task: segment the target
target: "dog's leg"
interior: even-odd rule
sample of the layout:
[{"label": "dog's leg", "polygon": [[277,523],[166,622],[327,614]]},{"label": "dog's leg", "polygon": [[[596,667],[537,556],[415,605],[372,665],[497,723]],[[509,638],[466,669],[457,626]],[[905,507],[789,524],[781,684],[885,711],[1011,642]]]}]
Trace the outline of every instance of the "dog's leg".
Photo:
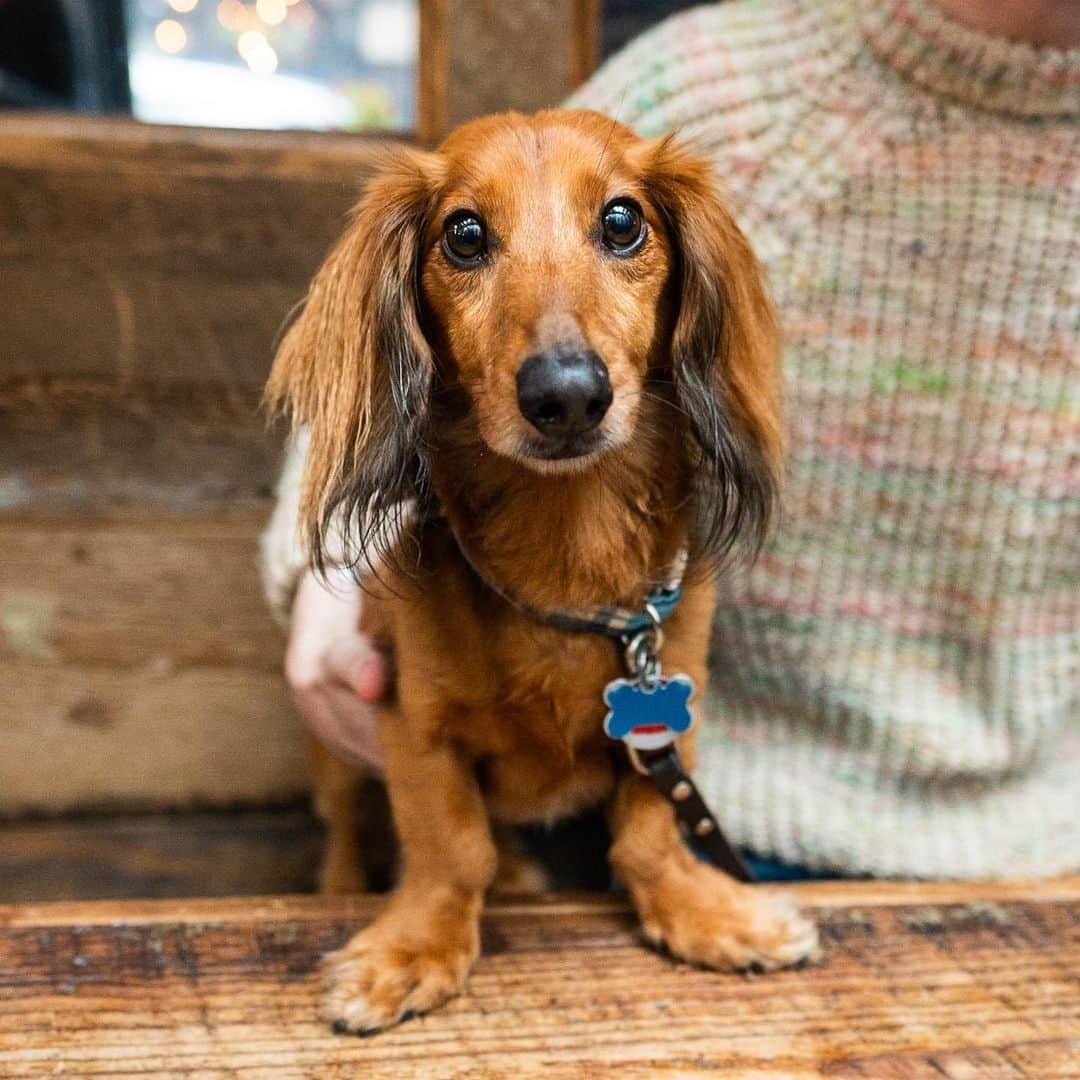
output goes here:
[{"label": "dog's leg", "polygon": [[609,857],[617,875],[627,885],[647,939],[684,960],[714,968],[781,968],[818,955],[818,940],[815,926],[801,915],[788,898],[737,882],[713,867],[697,860],[682,840],[671,806],[647,778],[633,773],[619,782],[611,812],[613,842]]},{"label": "dog's leg", "polygon": [[380,732],[386,760],[387,783],[401,845],[403,868],[400,886],[381,916],[325,960],[328,988],[323,1011],[337,1030],[365,1034],[388,1027],[411,1015],[426,1012],[461,991],[479,950],[479,916],[484,894],[495,874],[496,854],[483,800],[469,766],[448,745],[417,745],[408,739],[405,722],[388,711]]},{"label": "dog's leg", "polygon": [[492,893],[498,895],[530,895],[541,894],[551,889],[548,875],[541,862],[528,854],[524,845],[512,826],[504,825],[495,828],[494,835],[497,851],[497,871],[491,887]]},{"label": "dog's leg", "polygon": [[341,895],[363,892],[367,886],[367,877],[362,864],[358,847],[359,815],[359,791],[364,779],[360,771],[336,758],[309,732],[306,738],[313,783],[313,805],[316,814],[327,828],[318,884],[322,895]]}]

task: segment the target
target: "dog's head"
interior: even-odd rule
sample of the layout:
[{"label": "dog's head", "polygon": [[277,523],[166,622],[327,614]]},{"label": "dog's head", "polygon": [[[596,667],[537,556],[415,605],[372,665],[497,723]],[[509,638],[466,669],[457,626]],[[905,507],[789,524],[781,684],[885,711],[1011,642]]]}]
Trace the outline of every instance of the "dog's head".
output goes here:
[{"label": "dog's head", "polygon": [[369,184],[344,235],[313,281],[305,307],[282,341],[270,378],[269,399],[311,430],[302,508],[319,553],[324,532],[339,509],[355,524],[361,547],[372,544],[396,509],[425,491],[429,447],[439,441],[433,426],[450,414],[476,445],[535,473],[585,473],[613,455],[631,454],[643,423],[668,423],[685,428],[697,471],[698,528],[695,543],[698,556],[722,554],[739,538],[756,547],[765,533],[775,496],[780,455],[775,326],[757,260],[725,207],[708,164],[669,138],[648,142],[599,113],[555,111],[528,117],[512,114],[481,119],[459,129],[434,153],[403,149],[392,152]]}]

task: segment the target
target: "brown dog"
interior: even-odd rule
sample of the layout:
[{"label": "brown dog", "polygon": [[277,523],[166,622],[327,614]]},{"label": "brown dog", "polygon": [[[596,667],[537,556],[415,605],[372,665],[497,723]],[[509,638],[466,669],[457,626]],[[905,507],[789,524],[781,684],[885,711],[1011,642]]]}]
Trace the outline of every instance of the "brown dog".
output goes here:
[{"label": "brown dog", "polygon": [[[365,620],[396,657],[396,694],[380,714],[387,782],[403,854],[400,885],[382,915],[328,960],[327,1015],[339,1029],[368,1033],[432,1008],[461,990],[478,951],[478,917],[497,868],[492,823],[545,822],[603,802],[609,807],[612,866],[629,890],[648,939],[686,960],[719,968],[790,965],[816,950],[815,929],[784,901],[735,881],[693,857],[681,837],[670,806],[602,731],[605,684],[623,673],[618,647],[606,636],[561,631],[524,613],[479,579],[462,550],[490,582],[542,613],[589,605],[637,606],[686,546],[692,558],[682,602],[665,626],[664,665],[704,685],[713,591],[710,570],[733,545],[759,546],[774,502],[781,452],[774,321],[756,260],[717,192],[710,167],[670,139],[646,141],[597,113],[554,111],[533,116],[499,115],[465,125],[434,152],[396,151],[371,182],[343,238],[323,266],[275,361],[268,395],[311,431],[302,512],[318,557],[336,521],[365,557],[381,556]],[[341,879],[351,822],[338,820],[336,847]],[[323,769],[323,804],[341,805],[333,786]],[[693,765],[690,733],[679,742],[682,759]]]}]

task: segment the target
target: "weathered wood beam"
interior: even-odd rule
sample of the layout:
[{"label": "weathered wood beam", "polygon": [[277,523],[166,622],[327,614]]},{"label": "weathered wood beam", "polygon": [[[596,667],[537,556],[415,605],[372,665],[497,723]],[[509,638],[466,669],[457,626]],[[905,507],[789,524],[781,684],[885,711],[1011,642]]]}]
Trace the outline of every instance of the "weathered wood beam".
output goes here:
[{"label": "weathered wood beam", "polygon": [[[320,956],[343,943],[382,906],[370,897],[122,902],[0,907],[0,1074],[29,1078],[62,1073],[156,1077],[256,1076],[272,1080],[303,1076],[380,1078],[485,1076],[546,1078],[745,1077],[1075,1077],[1080,1001],[1075,982],[1080,959],[1078,883],[1074,877],[1055,884],[914,886],[898,897],[888,884],[853,882],[827,887],[828,903],[817,911],[826,953],[823,964],[756,977],[694,969],[643,947],[625,897],[557,897],[490,903],[482,922],[483,949],[465,995],[425,1016],[367,1040],[337,1035],[318,1017]],[[814,909],[821,892],[810,886],[783,890]]]},{"label": "weathered wood beam", "polygon": [[237,132],[148,126],[130,121],[7,114],[0,118],[0,263],[4,316],[0,323],[0,381],[61,374],[169,381],[224,381],[256,386],[264,382],[278,331],[342,226],[386,140],[359,136]]},{"label": "weathered wood beam", "polygon": [[596,65],[600,21],[599,0],[421,0],[418,132],[424,142],[436,142],[461,123],[487,113],[512,109],[528,112],[555,106],[586,77]]}]

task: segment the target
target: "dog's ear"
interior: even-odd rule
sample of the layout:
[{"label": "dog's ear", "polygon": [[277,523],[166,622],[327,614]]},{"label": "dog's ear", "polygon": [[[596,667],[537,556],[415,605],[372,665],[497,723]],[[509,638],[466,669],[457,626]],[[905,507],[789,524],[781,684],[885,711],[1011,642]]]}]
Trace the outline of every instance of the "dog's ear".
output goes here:
[{"label": "dog's ear", "polygon": [[344,233],[314,278],[303,306],[278,348],[266,391],[270,408],[290,414],[294,428],[308,426],[310,433],[300,504],[300,523],[310,539],[316,565],[324,565],[330,533],[339,530],[344,559],[352,564],[375,553],[385,558],[404,504],[422,494],[426,479],[423,440],[434,362],[420,322],[419,281],[420,250],[438,176],[439,158],[411,149],[390,153],[371,180]]},{"label": "dog's ear", "polygon": [[726,209],[711,164],[668,138],[649,144],[646,171],[648,189],[666,218],[676,259],[675,300],[677,311],[672,343],[672,368],[679,405],[687,416],[700,451],[696,556],[706,558],[722,558],[737,542],[756,554],[765,540],[778,498],[782,457],[778,360],[779,339],[773,310],[758,261],[746,239]]}]

